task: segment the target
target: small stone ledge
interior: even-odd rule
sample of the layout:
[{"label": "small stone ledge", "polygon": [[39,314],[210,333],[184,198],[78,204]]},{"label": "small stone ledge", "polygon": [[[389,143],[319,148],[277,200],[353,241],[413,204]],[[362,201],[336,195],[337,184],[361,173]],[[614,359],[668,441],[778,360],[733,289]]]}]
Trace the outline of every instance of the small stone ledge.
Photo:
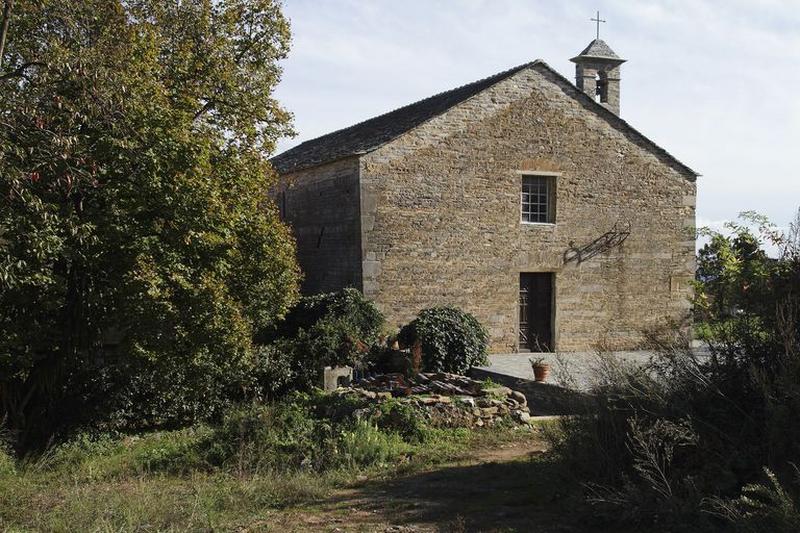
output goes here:
[{"label": "small stone ledge", "polygon": [[444,373],[421,373],[410,378],[400,374],[383,374],[359,380],[351,386],[337,389],[334,393],[341,395],[354,395],[378,403],[394,398],[401,403],[407,404],[419,411],[426,422],[435,427],[485,427],[494,425],[502,421],[510,421],[520,424],[531,424],[532,420],[526,398],[522,393],[501,385],[488,384],[463,376]]}]

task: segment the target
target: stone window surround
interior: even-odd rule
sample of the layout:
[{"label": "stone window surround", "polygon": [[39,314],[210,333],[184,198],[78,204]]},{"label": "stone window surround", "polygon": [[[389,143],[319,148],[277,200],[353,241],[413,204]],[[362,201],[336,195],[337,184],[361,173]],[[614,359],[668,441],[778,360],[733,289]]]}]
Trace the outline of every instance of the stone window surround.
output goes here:
[{"label": "stone window surround", "polygon": [[514,173],[518,176],[520,180],[525,176],[530,176],[547,177],[552,178],[552,182],[553,186],[550,194],[551,198],[550,199],[553,203],[553,209],[555,210],[553,214],[553,222],[535,222],[523,221],[520,214],[520,224],[525,226],[553,227],[556,225],[557,215],[557,204],[556,199],[557,185],[556,187],[557,178],[561,176],[563,172],[555,171],[531,170],[515,170]]}]

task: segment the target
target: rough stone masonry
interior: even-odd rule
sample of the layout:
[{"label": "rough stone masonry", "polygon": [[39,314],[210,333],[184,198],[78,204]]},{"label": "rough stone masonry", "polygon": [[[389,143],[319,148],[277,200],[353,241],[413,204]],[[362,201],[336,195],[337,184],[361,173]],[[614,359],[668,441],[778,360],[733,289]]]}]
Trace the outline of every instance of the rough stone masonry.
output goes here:
[{"label": "rough stone masonry", "polygon": [[[590,350],[599,342],[616,351],[640,346],[644,331],[687,316],[690,281],[694,276],[696,174],[618,117],[621,60],[601,42],[594,41],[574,60],[581,89],[538,60],[299,145],[272,160],[282,179],[277,195],[284,214],[296,234],[300,264],[305,273],[304,292],[312,293],[356,286],[377,304],[393,326],[409,322],[422,308],[449,303],[471,312],[489,329],[493,353],[529,349],[523,328],[536,328],[536,321],[546,321],[547,350]],[[521,212],[527,197],[521,192],[526,176],[547,179],[547,221],[539,223],[524,222]],[[548,273],[547,292],[522,294],[521,281],[526,273]]]}]

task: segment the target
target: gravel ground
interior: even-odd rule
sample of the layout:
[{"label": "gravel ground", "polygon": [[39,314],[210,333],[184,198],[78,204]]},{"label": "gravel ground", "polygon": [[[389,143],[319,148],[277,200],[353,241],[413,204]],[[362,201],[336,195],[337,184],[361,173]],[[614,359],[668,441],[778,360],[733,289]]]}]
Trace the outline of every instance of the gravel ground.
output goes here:
[{"label": "gravel ground", "polygon": [[[596,352],[565,352],[563,353],[528,353],[494,354],[489,356],[490,366],[478,368],[490,373],[499,374],[519,379],[533,380],[533,375],[530,360],[542,358],[551,365],[551,371],[547,383],[563,386],[572,389],[585,391],[589,389],[597,373],[602,366],[603,362]],[[611,357],[623,363],[638,365],[646,364],[654,354],[649,351],[621,351],[609,353]],[[693,347],[698,355],[706,355],[707,349],[701,344],[696,342]]]}]

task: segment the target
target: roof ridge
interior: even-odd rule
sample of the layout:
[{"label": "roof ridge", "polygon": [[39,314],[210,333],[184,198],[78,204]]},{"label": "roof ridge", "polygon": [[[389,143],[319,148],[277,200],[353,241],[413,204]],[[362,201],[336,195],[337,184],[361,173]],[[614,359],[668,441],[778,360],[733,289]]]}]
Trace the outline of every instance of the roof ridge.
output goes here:
[{"label": "roof ridge", "polygon": [[353,156],[365,154],[376,149],[481,93],[487,89],[525,69],[539,66],[555,76],[558,81],[570,89],[569,95],[589,104],[587,108],[604,119],[614,128],[635,135],[653,152],[666,159],[666,163],[695,178],[700,175],[648,138],[623,119],[597,102],[574,85],[565,77],[539,58],[498,73],[428,97],[335,131],[310,139],[275,156],[270,160],[279,173],[293,172]]},{"label": "roof ridge", "polygon": [[[305,141],[271,158],[273,165],[280,171],[286,172],[294,171],[339,159],[372,151],[402,134],[413,129],[487,89],[512,75],[541,61],[537,59],[463,85],[433,95],[386,112],[351,125]],[[348,134],[380,124],[382,120],[396,116],[401,119],[405,112],[412,111],[411,116],[405,117],[408,124],[401,126],[392,124],[400,130],[392,134],[385,131],[377,133],[377,137],[381,137],[380,133],[384,133],[383,138],[375,138],[371,143],[369,139],[362,139],[361,142],[353,141],[357,146],[340,150],[338,154],[318,155],[322,158],[314,157],[313,153],[307,154],[309,161],[292,162],[293,156],[305,150],[314,152],[315,146],[324,140],[340,137],[347,139]],[[433,109],[425,109],[432,104]]]},{"label": "roof ridge", "polygon": [[635,128],[628,122],[596,101],[577,87],[568,79],[544,61],[538,61],[537,64],[545,68],[573,90],[578,98],[580,98],[594,106],[594,111],[610,122],[619,122],[625,128],[631,131],[643,140],[653,149],[658,153],[672,160],[681,169],[695,177],[700,176],[699,174]]}]

